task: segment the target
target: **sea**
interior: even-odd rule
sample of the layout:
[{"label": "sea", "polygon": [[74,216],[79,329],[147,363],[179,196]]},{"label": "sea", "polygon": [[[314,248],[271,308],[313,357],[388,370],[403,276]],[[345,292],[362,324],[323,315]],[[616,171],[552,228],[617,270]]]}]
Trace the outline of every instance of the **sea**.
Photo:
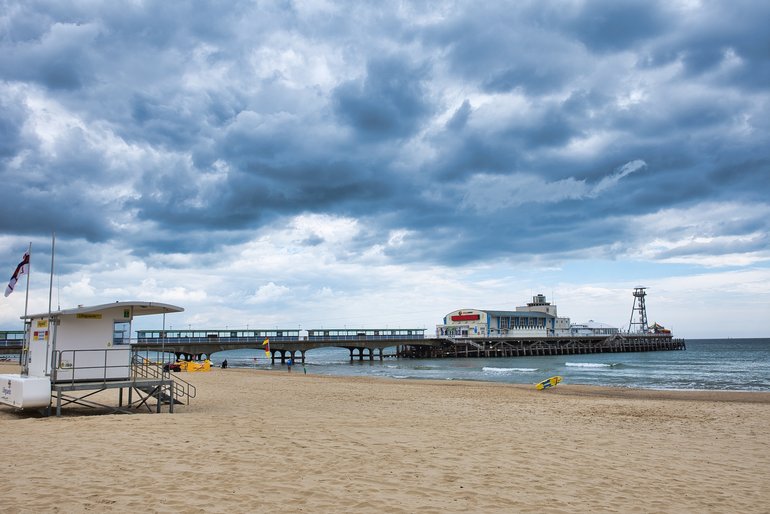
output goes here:
[{"label": "sea", "polygon": [[[350,361],[349,352],[343,348],[323,348],[307,351],[305,365],[297,361],[291,372],[324,375],[380,377],[394,379],[464,380],[521,384],[534,384],[555,375],[561,376],[564,384],[577,384],[647,389],[682,390],[770,391],[770,338],[755,339],[694,339],[686,341],[686,350],[670,351],[499,358],[400,359],[386,356],[383,360]],[[247,368],[287,372],[287,367],[277,359],[273,365],[262,349],[245,349],[219,352],[211,355],[212,365],[219,366],[226,358],[230,367]],[[395,347],[383,352],[394,356]],[[6,356],[10,360],[17,360],[19,356]]]},{"label": "sea", "polygon": [[[399,359],[387,356],[383,361],[355,360],[351,362],[348,350],[335,348],[315,349],[307,352],[304,367],[299,361],[294,364],[292,372],[324,375],[382,377],[395,379],[465,380],[522,384],[534,384],[555,375],[563,376],[563,383],[649,389],[678,390],[770,391],[770,338],[757,339],[695,339],[686,341],[686,350],[668,351],[525,357],[488,358]],[[232,350],[212,354],[212,364],[219,365],[226,358],[230,367],[240,367],[282,371],[287,372],[286,367],[277,360],[273,366],[262,350]],[[395,354],[395,348],[385,350],[385,354]]]}]

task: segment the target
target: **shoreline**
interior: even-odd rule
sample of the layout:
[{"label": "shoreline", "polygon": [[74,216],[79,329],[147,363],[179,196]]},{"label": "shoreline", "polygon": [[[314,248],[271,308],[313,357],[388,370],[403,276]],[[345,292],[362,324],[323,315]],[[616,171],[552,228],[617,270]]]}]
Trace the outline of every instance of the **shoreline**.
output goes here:
[{"label": "shoreline", "polygon": [[[770,391],[718,390],[667,389],[654,389],[617,386],[605,386],[578,384],[563,384],[541,391],[535,389],[535,384],[514,383],[493,381],[473,380],[418,378],[397,378],[385,376],[366,376],[319,374],[305,375],[325,379],[356,382],[385,381],[396,383],[424,383],[436,386],[475,386],[509,388],[545,395],[588,396],[615,398],[627,398],[667,400],[717,401],[770,404]],[[270,376],[274,374],[287,374],[285,370],[268,370],[248,368],[228,368],[226,372],[250,372]]]},{"label": "shoreline", "polygon": [[[552,395],[667,400],[680,400],[753,403],[770,404],[770,391],[688,389],[660,389],[578,384],[560,384],[547,390],[537,391],[532,384],[477,380],[418,378],[397,378],[385,376],[369,376],[318,374],[311,373],[303,376],[325,379],[355,382],[384,381],[398,383],[423,383],[439,386],[445,385],[501,387]],[[238,373],[252,373],[265,376],[286,375],[287,371],[280,369],[271,370],[240,367],[231,367],[226,370],[213,367],[211,372]],[[17,374],[21,371],[19,365],[0,361],[0,374]],[[190,376],[200,374],[181,372],[171,374],[186,380]],[[294,372],[291,376],[301,375],[301,372]]]}]

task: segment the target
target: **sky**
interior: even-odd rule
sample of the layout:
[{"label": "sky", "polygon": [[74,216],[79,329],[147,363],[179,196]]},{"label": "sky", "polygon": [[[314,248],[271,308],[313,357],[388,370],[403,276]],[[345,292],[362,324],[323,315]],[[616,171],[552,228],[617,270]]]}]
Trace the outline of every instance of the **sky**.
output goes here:
[{"label": "sky", "polygon": [[[5,190],[0,205],[0,273],[11,274],[31,242],[29,313],[47,312],[50,293],[53,309],[132,300],[166,302],[186,309],[164,321],[169,328],[425,328],[430,335],[448,312],[463,308],[513,310],[541,292],[575,323],[592,320],[627,329],[632,312],[634,287],[647,286],[647,316],[685,338],[770,337],[770,39],[768,2],[686,0],[457,2],[288,1],[0,1],[0,176]],[[0,329],[21,329],[26,285],[22,280],[14,293],[0,300]],[[161,318],[136,319],[134,328],[160,328]],[[52,233],[56,236],[53,279],[51,273]]]}]

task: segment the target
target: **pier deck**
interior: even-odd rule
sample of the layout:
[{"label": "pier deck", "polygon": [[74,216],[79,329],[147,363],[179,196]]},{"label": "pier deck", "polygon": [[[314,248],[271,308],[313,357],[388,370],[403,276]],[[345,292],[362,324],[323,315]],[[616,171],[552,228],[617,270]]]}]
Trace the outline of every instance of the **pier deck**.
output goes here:
[{"label": "pier deck", "polygon": [[[617,334],[612,336],[533,337],[529,338],[496,337],[492,338],[439,338],[362,340],[302,340],[270,342],[273,364],[278,358],[282,364],[290,357],[299,362],[305,362],[305,353],[311,349],[336,347],[349,349],[351,359],[367,360],[383,359],[385,348],[396,348],[396,356],[400,358],[439,358],[508,357],[547,355],[564,355],[615,352],[630,352],[684,350],[686,346],[684,339],[674,339],[669,335],[647,334]],[[231,341],[221,338],[216,341],[193,342],[159,341],[137,343],[132,346],[137,351],[173,352],[179,358],[190,356],[196,358],[225,350],[242,349],[263,349],[262,341],[256,339]]]},{"label": "pier deck", "polygon": [[0,354],[21,354],[23,347],[21,344],[10,344],[8,345],[0,345]]},{"label": "pier deck", "polygon": [[617,334],[612,336],[592,336],[509,338],[502,337],[490,338],[464,338],[442,339],[441,345],[421,346],[411,345],[399,351],[399,356],[415,358],[512,357],[554,355],[567,355],[597,353],[685,350],[686,346],[684,339],[675,339],[669,335],[647,334]]}]

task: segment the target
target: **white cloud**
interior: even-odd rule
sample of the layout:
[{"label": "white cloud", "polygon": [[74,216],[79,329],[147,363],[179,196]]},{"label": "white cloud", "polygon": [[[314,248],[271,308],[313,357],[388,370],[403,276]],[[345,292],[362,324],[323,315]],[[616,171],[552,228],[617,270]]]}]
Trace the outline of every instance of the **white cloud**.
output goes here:
[{"label": "white cloud", "polygon": [[588,196],[595,197],[616,186],[621,179],[646,167],[646,163],[642,160],[634,160],[623,165],[613,174],[602,178],[597,184],[590,189]]},{"label": "white cloud", "polygon": [[540,176],[520,173],[505,175],[475,174],[462,186],[466,190],[462,202],[463,207],[483,213],[489,213],[529,203],[556,203],[567,200],[594,198],[617,185],[621,179],[644,168],[647,164],[641,160],[634,160],[623,165],[614,173],[601,179],[597,184],[591,185],[584,180],[572,177],[550,182]]},{"label": "white cloud", "polygon": [[[638,234],[638,238],[630,246],[627,256],[637,259],[674,263],[695,264],[707,267],[747,266],[770,261],[770,246],[767,232],[761,229],[740,230],[740,227],[751,227],[756,219],[768,219],[770,215],[770,206],[765,204],[724,202],[705,202],[690,207],[663,209],[655,213],[625,218],[625,222],[629,224],[629,233]],[[632,226],[645,228],[642,233],[631,230]]]},{"label": "white cloud", "polygon": [[278,300],[288,297],[291,292],[290,288],[281,285],[277,285],[273,282],[269,282],[269,283],[259,287],[254,294],[254,295],[246,300],[248,304],[261,304]]}]

